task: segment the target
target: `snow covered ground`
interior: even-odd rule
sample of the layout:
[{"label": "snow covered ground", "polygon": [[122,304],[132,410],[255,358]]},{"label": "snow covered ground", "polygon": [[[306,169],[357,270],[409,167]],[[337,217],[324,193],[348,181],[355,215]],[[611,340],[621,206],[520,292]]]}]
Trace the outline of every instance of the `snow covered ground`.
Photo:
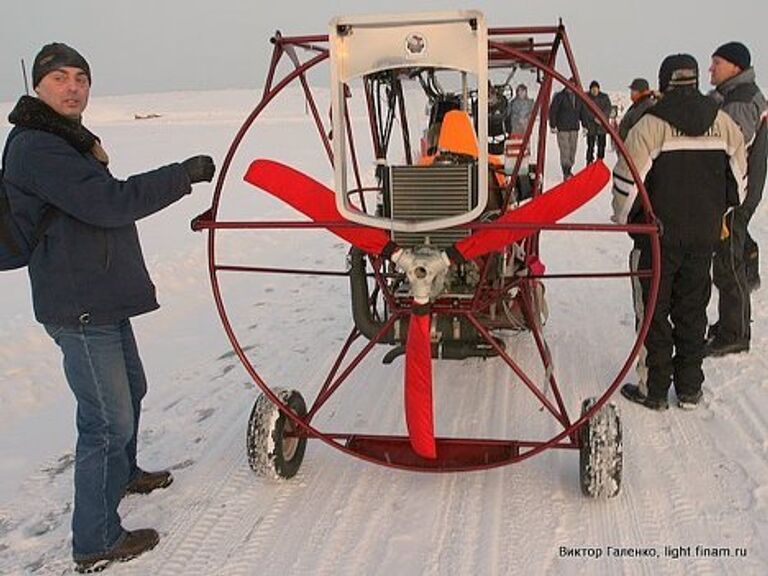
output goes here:
[{"label": "snow covered ground", "polygon": [[[153,526],[161,532],[159,548],[137,560],[108,568],[111,574],[289,575],[614,574],[768,574],[768,371],[768,291],[754,294],[753,350],[747,355],[706,361],[705,406],[694,412],[652,413],[616,397],[624,422],[625,464],[623,491],[612,501],[590,501],[579,493],[577,453],[548,451],[521,464],[487,472],[460,474],[415,474],[374,467],[312,441],[299,476],[285,483],[257,479],[248,467],[244,444],[246,422],[257,391],[232,351],[216,315],[207,275],[205,235],[190,233],[188,221],[209,206],[211,186],[201,186],[187,199],[139,224],[148,264],[158,289],[162,310],[134,321],[150,384],[140,433],[140,463],[147,469],[171,467],[177,480],[167,491],[126,498],[120,507],[126,528]],[[2,273],[3,305],[0,309],[0,574],[63,574],[71,572],[69,533],[72,493],[74,404],[61,372],[59,351],[32,318],[26,273]],[[223,282],[224,296],[242,344],[269,384],[312,392],[351,326],[345,279],[234,275]],[[111,153],[113,173],[123,176],[198,153],[210,153],[220,162],[239,124],[260,96],[256,92],[231,91],[94,98],[86,119]],[[546,332],[569,409],[576,411],[583,397],[601,392],[618,371],[632,342],[633,322],[628,281],[552,281],[546,288],[552,314]],[[441,435],[551,433],[551,423],[498,361],[436,362],[437,429]],[[296,218],[289,210],[237,180],[253,157],[278,157],[324,179],[330,176],[302,102],[293,93],[276,104],[234,161],[224,218]],[[401,359],[388,368],[379,363],[383,351],[370,359],[317,422],[322,429],[402,432]],[[235,263],[343,269],[346,246],[324,231],[222,234],[222,250]],[[624,234],[546,234],[541,241],[548,271],[624,269],[630,244]],[[606,222],[610,203],[608,190],[574,216],[578,221]],[[521,363],[532,367],[536,349],[527,334],[508,336],[508,348]],[[754,235],[764,244],[768,239],[768,220],[763,206],[754,220]],[[557,182],[556,145],[550,142],[549,183]],[[3,119],[13,103],[0,104]]]}]

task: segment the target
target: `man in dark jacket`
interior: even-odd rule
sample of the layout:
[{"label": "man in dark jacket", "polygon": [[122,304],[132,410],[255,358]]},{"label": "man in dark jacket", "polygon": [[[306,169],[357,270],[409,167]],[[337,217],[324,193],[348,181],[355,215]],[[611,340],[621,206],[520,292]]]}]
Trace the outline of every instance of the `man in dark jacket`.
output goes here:
[{"label": "man in dark jacket", "polygon": [[709,357],[749,351],[751,331],[751,313],[750,290],[759,286],[758,247],[747,231],[748,224],[761,199],[766,178],[766,159],[768,152],[768,130],[766,126],[766,100],[755,82],[755,74],[748,49],[740,42],[728,42],[714,52],[709,70],[711,82],[716,88],[711,95],[725,112],[739,125],[747,145],[748,163],[748,181],[746,198],[743,204],[732,212],[726,224],[727,231],[718,245],[713,262],[714,283],[718,290],[718,321],[711,327],[706,352]]},{"label": "man in dark jacket", "polygon": [[91,82],[90,66],[77,51],[61,43],[46,44],[35,59],[32,74],[36,97],[23,96],[8,118],[15,126],[7,139],[4,178],[11,214],[30,244],[38,240],[28,266],[36,318],[62,350],[65,375],[77,402],[77,440],[75,470],[75,496],[72,522],[73,555],[78,571],[97,569],[113,561],[130,559],[156,546],[159,537],[155,529],[124,530],[117,509],[125,493],[145,493],[169,485],[173,479],[169,471],[151,473],[141,470],[136,463],[136,443],[142,399],[146,391],[146,381],[129,318],[157,309],[155,290],[147,272],[134,222],[163,208],[189,194],[193,183],[212,180],[214,169],[212,158],[201,155],[120,181],[107,170],[108,157],[98,139],[82,123],[82,114],[87,105]]},{"label": "man in dark jacket", "polygon": [[[643,179],[654,212],[662,225],[660,279],[657,302],[638,362],[638,384],[625,384],[620,391],[627,398],[655,411],[668,408],[668,390],[673,384],[680,408],[694,409],[702,398],[704,339],[706,327],[706,309],[711,293],[710,271],[712,251],[720,236],[723,215],[744,196],[746,164],[744,140],[737,126],[713,101],[698,91],[698,64],[691,55],[679,54],[667,57],[661,64],[659,75],[660,101],[643,116],[629,133],[626,143],[628,153]],[[620,223],[642,221],[638,192],[625,159],[621,157],[614,170],[613,220]],[[635,235],[629,266],[633,272],[650,269],[652,257],[648,235]],[[642,322],[650,288],[650,278],[633,277],[633,287],[637,324]]]},{"label": "man in dark jacket", "polygon": [[557,134],[557,141],[560,154],[560,162],[564,179],[571,178],[572,170],[574,164],[578,141],[580,103],[573,92],[564,87],[561,91],[557,92],[553,98],[549,111],[549,122],[551,131]]},{"label": "man in dark jacket", "polygon": [[[594,161],[595,145],[597,148],[597,159],[603,159],[605,155],[606,139],[606,131],[602,123],[600,123],[593,113],[587,106],[582,104],[580,107],[580,116],[581,122],[587,133],[586,135],[587,141],[586,161],[588,165]],[[590,84],[589,92],[586,94],[597,106],[602,114],[606,122],[610,115],[612,106],[609,96],[600,90],[600,84],[594,80]]]},{"label": "man in dark jacket", "polygon": [[623,116],[618,128],[619,134],[622,140],[626,140],[630,130],[648,109],[655,104],[655,97],[649,85],[648,81],[644,78],[635,78],[629,87],[632,104]]}]

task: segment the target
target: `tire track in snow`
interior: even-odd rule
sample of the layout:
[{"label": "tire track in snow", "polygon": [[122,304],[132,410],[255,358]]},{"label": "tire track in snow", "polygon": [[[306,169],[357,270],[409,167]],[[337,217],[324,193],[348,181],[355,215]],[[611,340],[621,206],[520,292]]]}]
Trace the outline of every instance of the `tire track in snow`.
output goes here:
[{"label": "tire track in snow", "polygon": [[[357,527],[354,521],[345,526],[343,518],[347,511],[349,490],[365,492],[365,476],[360,474],[359,467],[347,461],[337,463],[327,449],[319,456],[304,463],[306,469],[293,479],[279,482],[275,496],[261,506],[261,515],[248,531],[238,537],[231,535],[235,543],[228,560],[216,573],[231,575],[252,575],[255,566],[259,566],[262,574],[320,575],[325,574],[344,574],[344,570],[335,573],[334,564],[343,554],[344,536]],[[253,516],[248,510],[256,508],[252,505],[242,515]]]},{"label": "tire track in snow", "polygon": [[764,458],[756,458],[754,454],[766,454],[765,442],[766,420],[757,410],[758,403],[751,397],[755,390],[749,389],[744,393],[731,394],[725,399],[716,398],[712,405],[712,417],[705,424],[701,443],[708,458],[708,464],[714,471],[714,482],[717,486],[717,495],[726,505],[718,514],[713,510],[721,533],[720,542],[726,537],[731,545],[750,548],[750,558],[744,562],[754,563],[756,572],[768,572],[768,562],[763,552],[766,530],[765,523],[760,522],[761,516],[750,513],[760,506],[760,494],[768,485],[768,461]]},{"label": "tire track in snow", "polygon": [[[264,508],[263,497],[259,498],[258,490],[260,482],[250,470],[245,453],[245,436],[247,415],[250,411],[250,403],[247,414],[243,409],[242,401],[228,402],[230,398],[243,393],[239,385],[224,385],[224,390],[232,390],[227,398],[220,398],[218,417],[205,419],[202,436],[215,439],[204,446],[204,454],[194,466],[194,491],[172,494],[173,499],[163,503],[169,509],[176,502],[181,503],[179,511],[172,511],[170,527],[161,531],[161,541],[156,553],[132,562],[138,574],[148,573],[145,564],[152,562],[149,573],[158,574],[198,573],[207,575],[216,570],[222,559],[220,551],[227,548],[230,540],[229,530],[237,530],[238,516],[233,511],[232,501],[251,497]],[[200,401],[184,407],[187,415],[194,415],[202,404],[208,405],[211,398],[203,397]],[[285,351],[272,358],[272,366],[281,364],[290,352]],[[273,513],[278,515],[279,505]]]},{"label": "tire track in snow", "polygon": [[[624,475],[624,487],[616,503],[617,509],[612,511],[616,529],[616,535],[607,534],[607,542],[614,546],[641,547],[655,547],[658,554],[662,554],[661,544],[675,541],[670,524],[664,521],[665,512],[670,509],[669,496],[665,487],[661,495],[642,487],[654,484],[655,466],[647,467],[642,459],[651,449],[659,444],[664,445],[660,450],[667,449],[664,430],[658,427],[654,420],[655,414],[642,414],[648,417],[642,428],[648,435],[634,436],[628,438],[624,433],[625,459],[628,455],[631,461],[625,462]],[[682,574],[679,569],[661,564],[659,558],[651,560],[643,559],[639,562],[633,560],[621,561],[621,570],[628,574],[639,574],[651,576],[658,574]],[[625,528],[625,524],[621,518],[626,514],[631,520],[629,529]],[[642,427],[627,425],[626,418],[623,425],[633,431]],[[625,403],[626,411],[636,408]],[[629,422],[636,423],[635,419]]]},{"label": "tire track in snow", "polygon": [[245,575],[252,574],[255,566],[263,565],[280,567],[280,570],[262,569],[261,573],[278,573],[282,571],[281,562],[285,561],[286,557],[271,558],[268,554],[270,541],[278,540],[277,536],[286,529],[284,520],[292,514],[302,514],[302,510],[292,512],[292,501],[301,490],[305,479],[301,472],[291,480],[262,481],[260,488],[269,490],[270,494],[268,502],[255,498],[253,492],[246,493],[230,507],[229,514],[236,516],[237,525],[223,532],[219,545],[218,561],[209,563],[207,574]]},{"label": "tire track in snow", "polygon": [[[730,411],[729,418],[730,422],[734,424],[734,429],[737,433],[739,443],[745,445],[752,444],[755,448],[768,454],[768,420],[765,416],[765,412],[757,409],[758,403],[751,398],[745,398],[742,396],[735,396],[735,407]],[[759,462],[764,472],[768,472],[768,459],[763,459],[755,462]]]},{"label": "tire track in snow", "polygon": [[[725,455],[711,449],[707,441],[709,420],[704,420],[695,412],[685,412],[673,407],[665,415],[670,421],[669,429],[670,449],[675,452],[675,458],[668,459],[668,466],[659,470],[664,488],[665,509],[670,511],[674,532],[666,534],[666,542],[678,542],[694,547],[698,544],[713,547],[739,544],[731,540],[729,534],[741,533],[742,526],[737,514],[723,510],[733,510],[734,506],[742,507],[735,500],[733,490],[743,489],[742,482],[729,486],[717,472],[721,466]],[[700,576],[744,573],[744,566],[718,558],[697,557],[678,561],[685,573]],[[697,534],[697,542],[690,542],[689,534]]]},{"label": "tire track in snow", "polygon": [[[657,574],[658,563],[633,559],[630,563],[604,559],[596,562],[581,558],[559,557],[559,546],[572,547],[595,546],[599,547],[629,545],[636,546],[653,545],[650,535],[664,533],[665,527],[654,507],[648,505],[638,487],[645,483],[636,480],[645,476],[634,451],[635,431],[645,427],[632,427],[634,413],[627,414],[619,396],[615,395],[609,400],[618,405],[624,431],[625,460],[622,492],[615,498],[607,501],[595,501],[582,495],[578,487],[578,454],[562,450],[557,457],[575,470],[567,485],[561,486],[555,493],[557,526],[553,545],[534,566],[545,567],[542,572],[554,575],[565,573],[589,575],[606,570],[620,570],[629,574]],[[570,325],[555,327],[557,336],[552,343],[559,383],[563,386],[564,399],[568,407],[579,408],[583,399],[591,395],[602,396],[608,383],[619,370],[614,358],[591,355],[585,345],[592,346],[605,341],[604,335],[590,322],[578,323],[582,330],[573,330]],[[578,309],[591,315],[593,310],[587,298]],[[578,416],[578,410],[574,410],[574,417]],[[567,316],[569,312],[563,309],[563,314]]]},{"label": "tire track in snow", "polygon": [[[179,496],[178,500],[183,503],[181,509],[173,515],[171,523],[163,535],[156,557],[161,557],[162,561],[153,562],[154,574],[178,574],[198,569],[197,559],[199,551],[223,513],[221,508],[213,506],[234,488],[234,479],[239,477],[238,486],[243,484],[242,468],[247,467],[240,437],[235,442],[236,432],[242,432],[243,426],[236,417],[230,426],[211,449],[210,454],[216,454],[215,460],[209,456],[197,462],[196,472],[204,470],[203,479],[198,475],[195,479],[195,488],[189,493]],[[146,558],[154,560],[155,554]]]},{"label": "tire track in snow", "polygon": [[[455,473],[441,481],[441,508],[433,521],[434,533],[432,551],[426,560],[423,573],[429,575],[441,575],[484,573],[497,573],[499,559],[497,554],[487,555],[486,546],[500,548],[507,535],[501,532],[515,516],[504,504],[509,474],[506,468],[465,474]],[[474,423],[481,433],[509,438],[512,393],[507,378],[499,378],[509,370],[498,362],[483,362],[481,371],[471,364],[464,367],[465,375],[445,394],[450,394],[452,403],[461,406],[463,418],[454,418],[451,433],[461,435],[461,420],[472,414]],[[475,381],[480,373],[480,382]]]},{"label": "tire track in snow", "polygon": [[[306,518],[306,525],[297,530],[295,526],[287,526],[278,521],[283,515],[283,510],[270,510],[258,526],[243,538],[244,546],[219,573],[225,574],[251,574],[254,565],[281,566],[280,573],[316,575],[355,573],[349,571],[348,564],[358,558],[352,544],[360,539],[360,519],[370,517],[378,507],[387,502],[386,494],[394,488],[388,474],[329,450],[318,442],[321,451],[317,457],[308,459],[301,470],[301,487],[290,494],[290,509]],[[345,399],[337,410],[345,414],[348,420],[355,420],[355,410],[343,410],[353,399]],[[391,392],[384,386],[378,386],[378,394],[383,397]],[[393,420],[398,417],[397,412],[391,412]]]},{"label": "tire track in snow", "polygon": [[751,354],[719,359],[704,363],[708,378],[705,384],[705,401],[708,417],[703,429],[702,439],[703,449],[715,465],[715,480],[719,487],[720,500],[727,504],[717,518],[723,532],[729,534],[731,539],[737,533],[741,544],[750,550],[749,562],[757,572],[768,573],[768,560],[763,551],[763,543],[768,535],[765,522],[760,522],[760,514],[749,513],[760,507],[760,496],[768,484],[768,421],[760,409],[764,403],[768,373],[768,361],[760,354]]},{"label": "tire track in snow", "polygon": [[[257,478],[245,461],[244,450],[242,448],[242,466],[236,478],[227,489],[222,491],[221,496],[222,517],[215,523],[207,540],[211,543],[201,548],[196,557],[196,562],[205,568],[202,573],[216,573],[229,574],[232,562],[236,562],[242,555],[243,549],[264,549],[263,543],[274,534],[276,528],[281,525],[285,517],[285,511],[291,500],[303,499],[306,485],[315,481],[306,477],[311,473],[311,458],[307,458],[301,471],[291,480],[269,480]],[[247,553],[239,573],[250,574],[255,562],[259,561],[260,556]],[[267,501],[261,492],[266,492],[269,496]],[[240,432],[244,435],[245,425]]]},{"label": "tire track in snow", "polygon": [[[222,375],[197,371],[196,378],[204,378],[214,389],[213,394],[203,392],[185,397],[186,403],[176,405],[177,419],[182,422],[194,421],[196,438],[192,453],[199,453],[196,461],[191,460],[186,472],[162,498],[160,510],[168,515],[155,520],[160,526],[161,540],[156,553],[130,563],[126,569],[135,564],[139,574],[143,572],[142,565],[151,564],[153,574],[171,573],[179,569],[188,571],[206,538],[206,533],[215,525],[214,512],[210,509],[211,504],[222,498],[234,483],[233,479],[246,469],[242,437],[245,424],[241,396],[245,393],[235,382],[236,374],[226,375],[223,383],[212,385]],[[146,514],[146,500],[154,497],[129,497],[124,518]],[[217,407],[215,416],[200,420],[200,410],[212,405]],[[166,432],[152,442],[155,446],[166,444],[174,439]],[[192,488],[186,488],[186,483],[192,483]]]},{"label": "tire track in snow", "polygon": [[[686,565],[681,561],[664,558],[664,545],[685,545],[686,539],[700,520],[699,513],[694,506],[695,501],[679,480],[690,472],[681,471],[686,465],[693,448],[691,443],[695,436],[694,431],[682,425],[675,407],[664,413],[654,413],[624,401],[625,412],[630,414],[629,425],[625,422],[625,428],[643,431],[626,437],[629,448],[624,455],[633,455],[625,468],[631,475],[625,482],[626,488],[622,492],[616,518],[617,536],[610,543],[620,546],[655,547],[658,557],[653,559],[619,560],[623,572],[629,574],[669,575],[706,574],[711,573],[703,566]],[[620,517],[628,515],[632,520],[632,531],[626,531]],[[658,454],[672,451],[677,457],[660,460]],[[654,490],[643,489],[644,486],[657,486]],[[656,462],[662,462],[668,467],[658,466]]]},{"label": "tire track in snow", "polygon": [[[187,546],[192,546],[192,562],[198,574],[216,574],[224,561],[233,553],[233,549],[242,538],[240,535],[248,531],[248,526],[253,524],[254,518],[245,512],[254,507],[255,492],[262,487],[243,461],[239,470],[232,476],[213,502],[206,513],[198,519],[188,539]],[[282,491],[278,491],[274,498],[270,512],[278,515],[287,497]],[[264,516],[263,522],[270,522],[269,516]]]},{"label": "tire track in snow", "polygon": [[[490,472],[490,490],[494,496],[483,501],[483,519],[490,527],[482,543],[486,548],[481,551],[480,558],[487,563],[484,574],[536,574],[540,560],[546,553],[541,548],[542,544],[546,546],[557,525],[562,498],[558,482],[560,458],[545,452],[528,460]],[[500,433],[506,432],[505,437],[532,437],[546,433],[541,429],[543,422],[538,418],[529,418],[527,423],[518,425],[533,407],[529,402],[531,394],[510,372],[506,365],[500,365],[497,371],[497,378],[502,384],[502,391],[496,398],[503,414],[499,415]],[[527,346],[518,344],[517,356],[528,358],[535,353],[532,341]],[[525,518],[520,517],[523,510],[536,510],[535,514]],[[531,538],[532,534],[546,535],[541,539]],[[543,505],[536,505],[542,500],[547,503]]]},{"label": "tire track in snow", "polygon": [[[342,484],[336,491],[350,490],[343,500],[344,508],[335,513],[335,524],[326,534],[326,540],[316,561],[309,560],[306,575],[316,574],[333,576],[341,574],[353,575],[366,573],[376,563],[373,557],[381,543],[390,512],[408,480],[403,472],[384,468],[338,455],[345,463],[346,489]],[[366,384],[369,389],[375,389],[375,393],[368,395],[369,406],[392,406],[393,395],[392,378],[399,379],[400,366],[394,365],[371,376]],[[376,422],[378,427],[385,430],[397,430],[402,424],[402,409],[377,410],[371,417],[382,418]],[[346,398],[341,408],[351,418],[357,412],[351,407],[359,402],[359,397]]]},{"label": "tire track in snow", "polygon": [[[562,451],[560,459],[567,459],[576,472],[569,477],[570,482],[560,488],[557,536],[544,572],[554,576],[564,573],[590,575],[607,566],[613,567],[615,560],[605,558],[599,559],[560,557],[560,548],[599,547],[605,555],[607,545],[619,546],[623,545],[642,546],[649,545],[647,532],[658,533],[663,529],[656,515],[650,512],[636,496],[631,475],[637,463],[631,460],[633,439],[627,435],[627,417],[619,405],[619,413],[623,427],[624,461],[622,488],[616,497],[608,500],[592,499],[583,495],[579,487],[579,452]],[[582,396],[565,399],[569,406],[580,406],[582,400],[591,395],[601,396],[604,392],[588,384],[604,381],[599,376],[605,367],[596,365],[591,355],[579,352],[581,347],[570,340],[586,336],[573,334],[558,343],[558,352],[563,355],[559,367],[569,381],[582,383],[583,390],[572,390]],[[655,574],[655,563],[633,559],[631,563],[621,563],[621,571],[625,574]],[[587,328],[586,341],[592,341],[591,331]],[[615,396],[608,401],[619,404],[619,399]],[[580,416],[580,412],[574,412],[572,418]]]},{"label": "tire track in snow", "polygon": [[[347,476],[346,488],[339,490],[344,492],[344,497],[340,500],[330,498],[335,502],[344,501],[343,509],[339,509],[327,519],[328,525],[325,534],[325,540],[320,549],[314,548],[319,554],[315,561],[304,558],[304,563],[309,565],[303,573],[308,575],[331,576],[342,574],[362,574],[370,564],[367,555],[371,551],[368,547],[372,531],[379,530],[384,516],[389,510],[389,505],[395,491],[395,483],[390,476],[394,472],[370,469],[367,465],[356,465],[347,469],[352,471]],[[355,570],[362,564],[363,568],[362,572]],[[316,562],[316,571],[310,566]]]},{"label": "tire track in snow", "polygon": [[[471,489],[471,484],[468,479],[457,474],[452,474],[442,482],[440,501],[443,507],[437,514],[433,527],[436,536],[433,540],[431,552],[426,561],[423,574],[427,576],[451,576],[457,574],[461,574],[462,556],[474,556],[476,540],[466,541],[464,537],[463,523],[465,519],[464,515],[468,510],[468,503],[473,497]],[[474,518],[466,518],[471,523]]]}]

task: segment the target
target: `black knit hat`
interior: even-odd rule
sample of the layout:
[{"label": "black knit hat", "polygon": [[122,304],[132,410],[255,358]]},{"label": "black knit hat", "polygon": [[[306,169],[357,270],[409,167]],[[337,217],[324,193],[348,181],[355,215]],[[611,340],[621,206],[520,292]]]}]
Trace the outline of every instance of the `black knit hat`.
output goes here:
[{"label": "black knit hat", "polygon": [[591,88],[596,87],[599,89],[600,89],[600,85],[598,81],[594,80],[593,79],[590,83],[589,88],[591,91]]},{"label": "black knit hat", "polygon": [[679,86],[691,86],[698,87],[698,64],[695,58],[688,54],[674,54],[666,57],[661,64],[659,72],[659,88],[661,93]]},{"label": "black knit hat", "polygon": [[751,66],[751,56],[749,51],[745,45],[739,42],[729,42],[719,47],[711,56],[717,56],[732,63],[741,69],[744,70]]},{"label": "black knit hat", "polygon": [[632,90],[640,92],[644,92],[650,90],[649,82],[644,78],[637,78],[632,81],[629,87]]},{"label": "black knit hat", "polygon": [[89,65],[83,56],[74,49],[62,43],[51,43],[44,46],[37,55],[34,61],[32,71],[33,87],[37,87],[44,76],[51,72],[60,68],[69,66],[82,69],[86,73],[90,85],[91,81],[91,75]]}]

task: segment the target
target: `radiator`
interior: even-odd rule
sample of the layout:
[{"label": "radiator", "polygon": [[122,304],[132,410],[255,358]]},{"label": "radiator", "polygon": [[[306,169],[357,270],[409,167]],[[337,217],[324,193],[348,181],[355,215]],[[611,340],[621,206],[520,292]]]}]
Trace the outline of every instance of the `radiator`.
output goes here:
[{"label": "radiator", "polygon": [[[397,219],[420,221],[451,217],[466,213],[472,209],[475,196],[473,192],[476,168],[474,164],[409,166],[391,166],[389,175],[391,215]],[[403,247],[409,247],[423,244],[428,240],[430,244],[444,249],[469,234],[469,229],[445,229],[425,232],[393,232],[393,240]]]}]

